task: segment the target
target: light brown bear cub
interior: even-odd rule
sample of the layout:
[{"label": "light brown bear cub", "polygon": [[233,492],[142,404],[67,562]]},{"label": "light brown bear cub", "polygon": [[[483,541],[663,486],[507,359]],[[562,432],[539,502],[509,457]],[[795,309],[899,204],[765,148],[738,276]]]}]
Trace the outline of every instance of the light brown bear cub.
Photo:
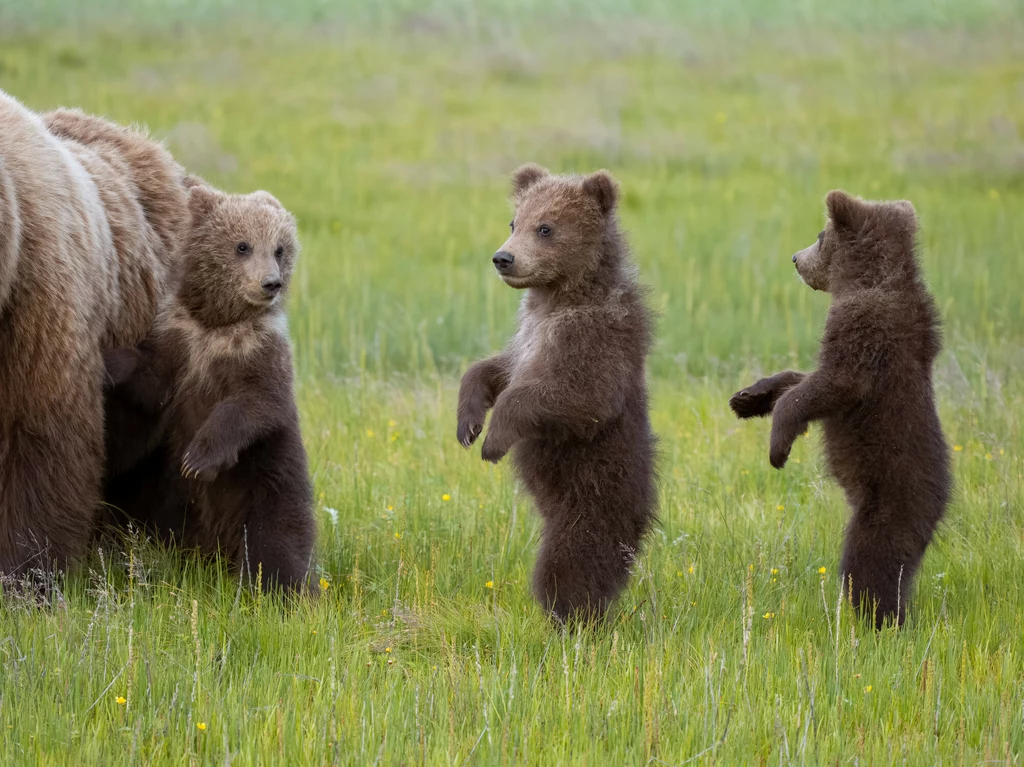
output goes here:
[{"label": "light brown bear cub", "polygon": [[111,397],[150,409],[162,426],[162,450],[181,477],[169,482],[166,471],[153,483],[152,472],[142,472],[161,495],[147,498],[143,488],[121,488],[121,495],[135,500],[136,508],[123,510],[131,517],[163,527],[177,527],[183,541],[209,552],[220,550],[251,576],[261,571],[263,585],[299,588],[306,584],[315,537],[311,487],[294,398],[292,362],[282,302],[299,248],[294,218],[267,192],[231,196],[202,185],[190,189],[192,229],[184,256],[180,284],[172,300],[162,308],[152,335],[135,354],[134,365],[119,364],[108,355],[108,367],[130,372]]},{"label": "light brown bear cub", "polygon": [[518,331],[506,351],[471,366],[463,377],[458,406],[458,440],[468,448],[482,431],[487,410],[494,408],[481,452],[483,459],[497,463],[512,448],[516,466],[546,524],[534,578],[535,595],[560,621],[600,619],[626,583],[644,535],[655,516],[655,439],[649,423],[645,363],[652,341],[651,320],[616,214],[619,186],[605,170],[586,176],[554,176],[536,165],[526,165],[513,174],[513,199],[516,207],[511,236],[492,259],[499,276],[509,286],[527,291],[520,308]]}]

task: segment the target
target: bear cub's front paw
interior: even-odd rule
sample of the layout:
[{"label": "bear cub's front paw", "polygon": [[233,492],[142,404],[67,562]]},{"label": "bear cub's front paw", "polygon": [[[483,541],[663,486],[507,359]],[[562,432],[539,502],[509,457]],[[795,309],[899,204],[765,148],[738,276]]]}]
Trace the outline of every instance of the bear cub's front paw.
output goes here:
[{"label": "bear cub's front paw", "polygon": [[771,413],[773,408],[774,390],[766,382],[770,379],[763,379],[735,394],[729,399],[729,406],[738,417],[742,419],[765,416]]},{"label": "bear cub's front paw", "polygon": [[481,412],[459,418],[457,429],[457,437],[459,442],[463,447],[468,448],[474,443],[482,432],[484,424],[484,414]]},{"label": "bear cub's front paw", "polygon": [[181,474],[188,479],[196,479],[206,482],[211,482],[222,472],[234,466],[237,462],[237,453],[230,453],[218,450],[213,446],[199,439],[195,439],[190,445],[182,459]]},{"label": "bear cub's front paw", "polygon": [[508,452],[511,446],[507,444],[500,434],[496,434],[492,427],[482,445],[481,454],[481,459],[494,463],[498,463]]},{"label": "bear cub's front paw", "polygon": [[123,385],[132,375],[138,366],[141,356],[137,349],[131,348],[117,348],[104,351],[103,357],[105,372],[104,388],[108,390]]}]

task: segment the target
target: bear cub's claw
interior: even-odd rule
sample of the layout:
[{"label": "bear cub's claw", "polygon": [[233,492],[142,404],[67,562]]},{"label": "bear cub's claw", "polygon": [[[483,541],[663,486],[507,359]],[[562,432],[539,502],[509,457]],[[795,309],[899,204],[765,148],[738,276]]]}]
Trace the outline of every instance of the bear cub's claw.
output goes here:
[{"label": "bear cub's claw", "polygon": [[469,448],[476,440],[483,430],[483,425],[482,421],[471,421],[467,419],[458,423],[457,432],[457,437],[460,444],[465,448]]},{"label": "bear cub's claw", "polygon": [[212,482],[223,471],[231,467],[237,463],[237,457],[219,456],[215,455],[214,451],[206,447],[193,443],[183,457],[181,467],[181,475],[187,479],[195,479],[205,482]]}]

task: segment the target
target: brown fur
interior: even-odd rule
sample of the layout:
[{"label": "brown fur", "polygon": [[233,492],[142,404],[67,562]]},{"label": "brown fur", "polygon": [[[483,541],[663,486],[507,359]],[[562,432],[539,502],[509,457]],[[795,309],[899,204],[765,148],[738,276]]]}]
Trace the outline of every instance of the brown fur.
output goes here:
[{"label": "brown fur", "polygon": [[110,344],[136,344],[150,327],[187,220],[187,199],[182,181],[185,174],[164,149],[143,134],[82,113],[61,110],[40,117],[0,91],[0,402],[0,572],[10,575],[66,563],[82,553],[89,540],[98,507],[104,460],[102,395],[102,350]]},{"label": "brown fur", "polygon": [[584,177],[554,176],[534,164],[521,167],[513,177],[513,198],[516,208],[512,234],[493,259],[504,282],[527,291],[520,308],[518,331],[506,351],[471,366],[462,379],[458,410],[458,440],[468,448],[482,431],[487,410],[494,408],[481,452],[483,459],[496,462],[513,449],[515,465],[546,524],[534,578],[535,595],[559,620],[601,618],[624,586],[643,537],[655,516],[655,438],[649,425],[645,361],[651,345],[651,321],[615,212],[619,187],[605,170]]},{"label": "brown fur", "polygon": [[950,458],[934,400],[931,369],[941,346],[938,312],[921,276],[915,256],[916,215],[910,202],[868,203],[835,190],[826,197],[829,221],[816,243],[792,257],[800,275],[810,287],[833,294],[819,357],[819,369],[810,375],[789,371],[767,378],[734,395],[729,404],[741,418],[773,414],[770,461],[775,468],[784,467],[794,441],[816,420],[823,420],[827,465],[845,492],[852,511],[841,566],[844,583],[851,582],[855,600],[875,614],[876,627],[891,618],[902,624],[912,581],[951,494]]},{"label": "brown fur", "polygon": [[180,284],[174,298],[161,310],[152,336],[136,351],[108,355],[108,369],[116,385],[110,403],[138,419],[139,443],[124,442],[119,474],[108,483],[109,500],[131,519],[177,537],[210,553],[219,550],[252,576],[261,570],[263,586],[299,587],[306,581],[315,537],[312,492],[293,394],[293,373],[282,302],[298,251],[294,218],[267,192],[229,196],[196,183],[189,193],[194,227],[187,241]]}]

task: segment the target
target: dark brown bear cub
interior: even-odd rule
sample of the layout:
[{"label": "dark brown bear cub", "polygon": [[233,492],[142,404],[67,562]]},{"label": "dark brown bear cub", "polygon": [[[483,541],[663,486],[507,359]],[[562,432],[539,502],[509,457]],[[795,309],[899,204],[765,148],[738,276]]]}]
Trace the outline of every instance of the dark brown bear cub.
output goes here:
[{"label": "dark brown bear cub", "polygon": [[552,175],[536,165],[526,165],[513,174],[513,199],[516,209],[511,236],[492,259],[500,278],[509,286],[527,291],[520,308],[519,329],[505,352],[470,366],[462,380],[458,408],[458,440],[468,448],[482,431],[487,410],[494,408],[481,457],[495,463],[514,447],[514,463],[546,524],[534,580],[535,595],[560,621],[600,619],[624,586],[644,535],[655,516],[655,439],[649,423],[645,363],[651,344],[651,319],[617,220],[618,185],[605,170],[584,177]]},{"label": "dark brown bear cub", "polygon": [[[227,195],[202,185],[190,189],[192,223],[177,294],[160,310],[154,330],[127,365],[108,354],[108,372],[119,367],[132,371],[111,395],[154,413],[163,426],[159,448],[147,460],[170,460],[171,472],[143,464],[142,476],[158,478],[159,498],[149,495],[149,506],[125,510],[129,516],[164,527],[180,525],[182,542],[210,552],[220,550],[252,577],[261,571],[263,587],[301,588],[307,581],[315,534],[311,486],[293,393],[293,372],[282,298],[286,292],[298,249],[294,218],[270,194]],[[147,496],[144,488],[122,489],[120,494],[139,503]]]},{"label": "dark brown bear cub", "polygon": [[915,255],[916,215],[910,202],[869,203],[835,190],[826,197],[829,221],[815,243],[792,258],[805,284],[833,295],[819,355],[819,370],[809,374],[787,371],[762,380],[733,396],[729,405],[742,418],[772,414],[770,462],[776,469],[784,467],[794,441],[816,420],[823,420],[827,465],[844,490],[852,510],[841,566],[843,581],[863,608],[874,613],[876,627],[893,618],[901,626],[912,581],[951,495],[950,457],[933,398],[932,366],[941,346],[938,312],[920,274]]}]

